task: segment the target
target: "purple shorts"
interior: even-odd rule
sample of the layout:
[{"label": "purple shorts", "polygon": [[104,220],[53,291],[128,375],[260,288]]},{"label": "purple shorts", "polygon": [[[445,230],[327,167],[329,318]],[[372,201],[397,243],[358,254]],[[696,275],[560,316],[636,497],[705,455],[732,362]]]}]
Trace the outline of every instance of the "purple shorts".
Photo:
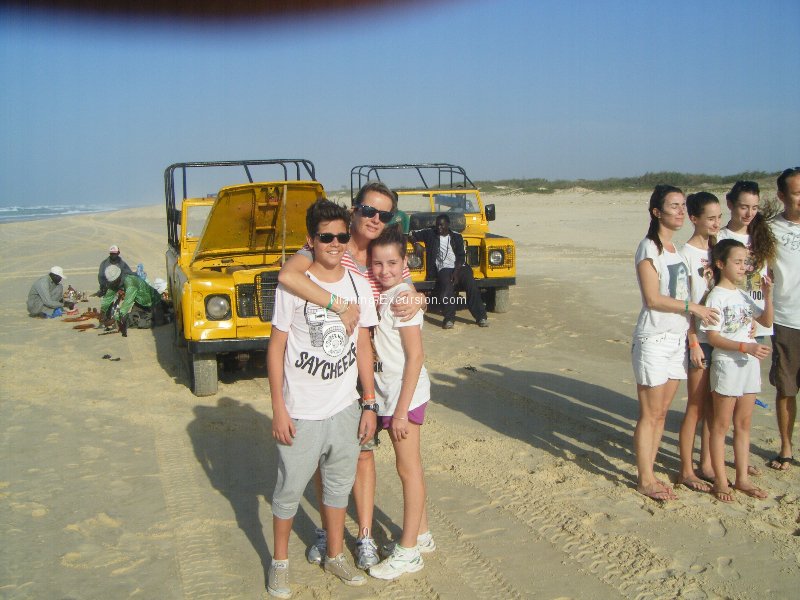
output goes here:
[{"label": "purple shorts", "polygon": [[[409,421],[416,424],[423,425],[427,402],[426,402],[416,408],[409,411],[408,416]],[[392,421],[392,416],[379,416],[381,429],[389,429]]]}]

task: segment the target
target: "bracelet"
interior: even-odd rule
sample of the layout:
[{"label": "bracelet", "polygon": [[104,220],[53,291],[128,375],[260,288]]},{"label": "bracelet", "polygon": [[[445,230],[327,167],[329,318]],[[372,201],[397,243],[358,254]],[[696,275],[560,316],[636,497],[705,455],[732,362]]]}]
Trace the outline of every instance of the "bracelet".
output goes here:
[{"label": "bracelet", "polygon": [[361,396],[362,403],[364,401],[370,400],[374,400],[375,399],[375,395],[373,394],[365,394]]},{"label": "bracelet", "polygon": [[688,313],[689,313],[689,301],[687,298],[685,301],[685,312]]},{"label": "bracelet", "polygon": [[394,417],[394,416],[391,418],[401,420],[407,420],[405,421],[409,420],[405,417]]},{"label": "bracelet", "polygon": [[376,403],[372,403],[370,404],[363,404],[361,408],[362,408],[362,411],[372,411],[376,413],[377,415],[378,409],[378,404]]},{"label": "bracelet", "polygon": [[740,342],[739,345],[739,352],[746,354],[747,353],[746,351],[744,342]]},{"label": "bracelet", "polygon": [[691,349],[692,348],[699,347],[700,345],[700,343],[698,342],[693,342],[695,343],[690,343],[688,347]]},{"label": "bracelet", "polygon": [[[350,305],[347,301],[343,300],[342,301],[345,307],[341,310],[337,312],[334,308],[335,315],[336,313],[339,317],[340,316],[346,313]],[[336,299],[340,300],[342,299],[338,298]]]},{"label": "bracelet", "polygon": [[337,298],[335,294],[331,294],[329,302],[327,306],[326,305],[326,310],[330,310],[332,309],[336,299]]}]

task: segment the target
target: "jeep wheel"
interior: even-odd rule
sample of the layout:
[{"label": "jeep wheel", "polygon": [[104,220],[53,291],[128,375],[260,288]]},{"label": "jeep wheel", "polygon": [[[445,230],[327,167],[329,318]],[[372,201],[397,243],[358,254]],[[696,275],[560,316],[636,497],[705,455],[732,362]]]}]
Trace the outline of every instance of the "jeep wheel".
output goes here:
[{"label": "jeep wheel", "polygon": [[487,307],[489,311],[496,313],[503,313],[508,312],[510,305],[509,287],[499,287],[488,290],[487,298]]},{"label": "jeep wheel", "polygon": [[197,396],[209,396],[217,393],[218,385],[218,380],[217,361],[216,354],[190,354],[192,373],[192,391]]}]

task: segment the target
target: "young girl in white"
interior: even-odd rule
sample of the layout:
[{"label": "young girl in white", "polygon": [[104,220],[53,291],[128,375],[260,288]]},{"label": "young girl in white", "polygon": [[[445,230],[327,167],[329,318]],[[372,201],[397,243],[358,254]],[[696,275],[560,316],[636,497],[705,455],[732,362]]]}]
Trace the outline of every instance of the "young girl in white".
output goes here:
[{"label": "young girl in white", "polygon": [[[689,361],[687,380],[688,400],[679,435],[679,444],[681,467],[677,482],[694,491],[707,492],[712,490],[707,480],[714,480],[708,444],[709,436],[709,423],[712,412],[712,405],[709,384],[709,372],[712,348],[708,342],[706,333],[699,328],[699,324],[692,317],[687,335]],[[713,286],[710,252],[721,224],[721,209],[718,198],[709,192],[698,192],[687,197],[686,204],[689,217],[694,226],[694,233],[680,251],[689,269],[690,293],[690,302],[701,304]],[[693,460],[694,443],[697,425],[701,421],[700,475],[695,472]]]},{"label": "young girl in white", "polygon": [[677,389],[680,380],[685,379],[686,333],[689,327],[689,316],[693,314],[701,323],[717,321],[716,313],[708,307],[689,301],[688,268],[672,241],[673,234],[684,224],[686,206],[683,192],[674,186],[658,185],[654,190],[649,202],[650,224],[646,237],[640,242],[635,255],[635,266],[643,303],[633,335],[632,360],[640,411],[634,434],[634,443],[638,475],[637,492],[657,501],[674,500],[676,496],[670,485],[657,479],[654,472],[654,465],[662,436],[666,414]]},{"label": "young girl in white", "polygon": [[377,360],[375,379],[380,427],[388,430],[396,454],[396,467],[402,483],[404,504],[402,536],[389,557],[369,569],[369,575],[382,579],[394,579],[405,573],[413,573],[423,568],[422,552],[432,552],[436,547],[429,531],[425,506],[426,492],[420,450],[420,431],[430,394],[430,382],[423,362],[424,358],[421,331],[423,316],[421,310],[409,321],[402,321],[391,312],[391,305],[401,293],[411,288],[403,279],[403,272],[406,265],[406,240],[398,227],[388,227],[370,245],[371,269],[384,290],[380,297],[379,324],[375,329],[374,338]]},{"label": "young girl in white", "polygon": [[748,471],[751,418],[756,395],[761,390],[761,381],[759,360],[769,355],[770,348],[755,341],[751,335],[752,318],[765,327],[771,327],[773,318],[772,283],[768,276],[762,278],[760,288],[763,292],[764,304],[763,312],[749,295],[739,288],[747,273],[748,249],[740,242],[730,238],[717,243],[711,251],[715,286],[706,299],[706,306],[719,310],[721,317],[720,323],[703,325],[714,348],[710,378],[714,408],[710,436],[711,458],[715,475],[714,492],[717,499],[723,502],[733,502],[725,467],[725,437],[733,419],[734,428],[733,445],[736,476],[733,487],[749,496],[760,499],[767,498],[767,493],[751,484]]}]

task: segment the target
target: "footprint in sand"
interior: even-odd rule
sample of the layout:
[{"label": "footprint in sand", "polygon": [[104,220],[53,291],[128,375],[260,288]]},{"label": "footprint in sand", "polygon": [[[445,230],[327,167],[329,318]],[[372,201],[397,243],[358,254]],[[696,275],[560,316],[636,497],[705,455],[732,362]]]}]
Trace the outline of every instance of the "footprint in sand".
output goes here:
[{"label": "footprint in sand", "polygon": [[628,342],[624,340],[618,339],[606,339],[605,341],[609,343],[611,343],[627,345]]},{"label": "footprint in sand", "polygon": [[727,530],[720,520],[716,518],[710,518],[706,520],[707,526],[707,532],[710,537],[717,538],[722,538],[727,534]]},{"label": "footprint in sand", "polygon": [[717,571],[720,577],[728,579],[740,579],[740,574],[733,566],[733,558],[727,557],[719,557],[717,560]]}]

